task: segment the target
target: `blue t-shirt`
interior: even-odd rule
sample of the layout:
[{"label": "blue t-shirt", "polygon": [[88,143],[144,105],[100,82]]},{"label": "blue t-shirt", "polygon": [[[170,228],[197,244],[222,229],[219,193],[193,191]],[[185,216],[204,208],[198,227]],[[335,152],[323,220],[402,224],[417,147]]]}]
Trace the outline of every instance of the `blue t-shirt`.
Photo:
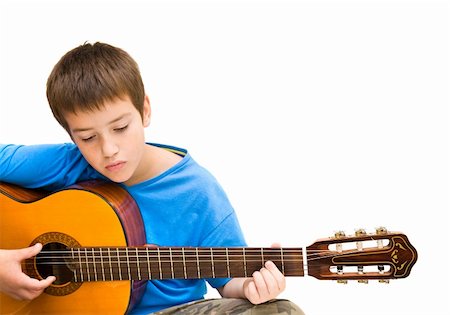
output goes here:
[{"label": "blue t-shirt", "polygon": [[[221,186],[209,172],[194,161],[186,150],[164,145],[156,145],[181,155],[183,159],[175,165],[158,176],[132,186],[122,185],[134,198],[139,207],[146,230],[147,243],[162,246],[192,246],[219,247],[246,246],[245,241],[234,210]],[[83,157],[75,144],[57,144],[23,146],[17,145],[0,145],[0,181],[12,183],[29,188],[44,188],[50,190],[56,190],[83,180],[96,179],[105,179],[102,175],[93,169]],[[198,280],[148,280],[144,296],[131,312],[133,314],[148,314],[175,305],[203,298],[206,291],[205,279]],[[219,278],[215,279],[207,279],[211,286],[217,288],[226,284],[230,279]]]}]

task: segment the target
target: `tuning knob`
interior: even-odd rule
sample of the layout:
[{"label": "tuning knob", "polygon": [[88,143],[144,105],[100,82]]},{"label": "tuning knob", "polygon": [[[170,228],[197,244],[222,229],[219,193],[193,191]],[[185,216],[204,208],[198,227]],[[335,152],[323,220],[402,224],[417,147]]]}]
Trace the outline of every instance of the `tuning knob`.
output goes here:
[{"label": "tuning knob", "polygon": [[337,279],[337,283],[342,284],[347,284],[348,282],[348,280],[339,279],[338,281]]},{"label": "tuning knob", "polygon": [[378,280],[379,282],[380,283],[389,284],[389,279],[382,279]]},{"label": "tuning knob", "polygon": [[345,232],[343,231],[336,231],[334,235],[334,237],[338,239],[341,238],[345,237]]},{"label": "tuning knob", "polygon": [[385,227],[379,226],[381,227],[376,228],[376,234],[379,235],[387,234],[387,229]]}]

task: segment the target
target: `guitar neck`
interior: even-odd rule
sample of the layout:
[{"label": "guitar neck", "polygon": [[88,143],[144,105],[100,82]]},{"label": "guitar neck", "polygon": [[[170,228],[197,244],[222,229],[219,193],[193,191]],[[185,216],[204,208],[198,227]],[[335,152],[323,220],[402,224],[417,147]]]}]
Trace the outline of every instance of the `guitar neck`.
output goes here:
[{"label": "guitar neck", "polygon": [[[54,242],[46,244],[41,252],[35,257],[26,260],[25,265],[27,274],[35,278],[44,278],[50,275],[56,276],[58,283],[80,283],[89,281],[179,279],[221,278],[250,277],[254,271],[260,270],[268,260],[272,261],[285,276],[302,276],[309,275],[321,280],[364,280],[375,279],[382,280],[403,278],[408,276],[417,258],[417,253],[404,234],[397,233],[386,233],[321,239],[304,249],[300,248],[214,247],[158,247],[154,246],[126,247],[72,247]],[[341,249],[344,244],[357,246],[349,249]],[[362,247],[368,242],[369,247]],[[337,250],[331,249],[335,245]],[[307,253],[304,258],[303,251]]]},{"label": "guitar neck", "polygon": [[234,277],[250,277],[254,271],[260,270],[266,261],[270,260],[275,263],[281,272],[286,276],[304,276],[302,248],[262,248],[240,247],[221,248],[191,247],[90,247],[63,250],[44,253],[37,260],[37,264],[49,264],[62,263],[67,265],[73,275],[72,281],[76,282],[95,281],[173,279],[225,278]]}]

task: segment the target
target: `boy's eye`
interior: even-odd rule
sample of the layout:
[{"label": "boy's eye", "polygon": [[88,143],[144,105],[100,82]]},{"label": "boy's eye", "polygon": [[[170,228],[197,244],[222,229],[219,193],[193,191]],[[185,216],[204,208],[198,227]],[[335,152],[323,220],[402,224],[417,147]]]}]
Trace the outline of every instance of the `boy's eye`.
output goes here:
[{"label": "boy's eye", "polygon": [[129,125],[125,125],[125,126],[119,128],[115,128],[114,131],[121,132],[126,130],[128,126]]},{"label": "boy's eye", "polygon": [[91,136],[89,137],[80,139],[84,142],[87,142],[92,141],[95,137],[96,136]]}]

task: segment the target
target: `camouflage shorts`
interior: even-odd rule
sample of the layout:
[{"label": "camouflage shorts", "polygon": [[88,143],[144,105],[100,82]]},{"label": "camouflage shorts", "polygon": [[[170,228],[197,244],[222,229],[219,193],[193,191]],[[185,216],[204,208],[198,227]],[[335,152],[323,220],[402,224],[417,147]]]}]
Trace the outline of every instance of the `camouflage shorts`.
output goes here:
[{"label": "camouflage shorts", "polygon": [[303,311],[295,304],[289,301],[290,300],[278,299],[272,300],[262,304],[255,305],[244,299],[222,298],[210,299],[200,300],[176,306],[152,314],[155,315],[175,315],[179,314],[192,315],[271,315],[304,315]]}]

